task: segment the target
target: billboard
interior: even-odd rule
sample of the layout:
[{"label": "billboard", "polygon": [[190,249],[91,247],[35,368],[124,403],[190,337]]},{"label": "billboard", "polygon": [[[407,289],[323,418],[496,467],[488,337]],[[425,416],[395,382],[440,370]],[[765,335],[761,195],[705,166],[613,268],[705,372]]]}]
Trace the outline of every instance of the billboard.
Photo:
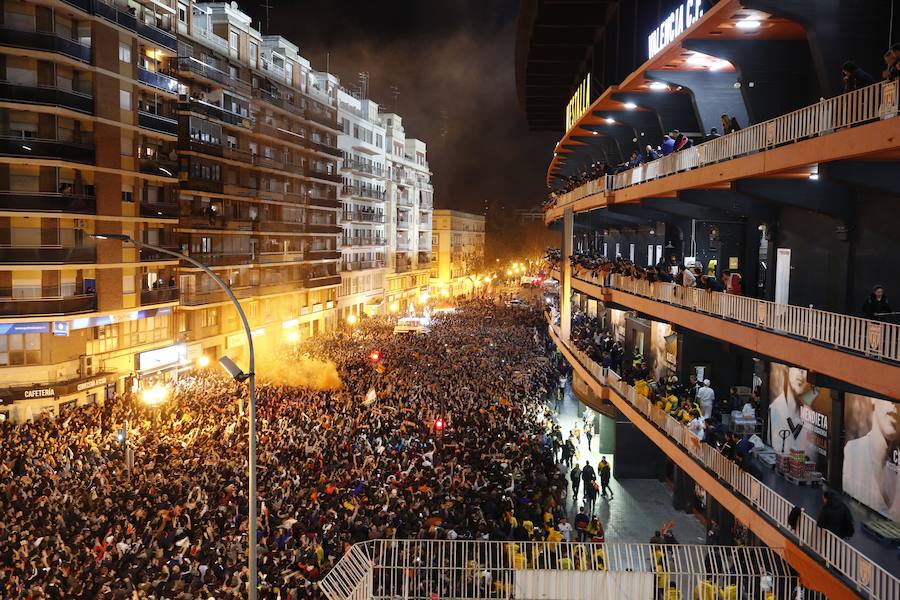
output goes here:
[{"label": "billboard", "polygon": [[845,397],[844,430],[845,434],[842,481],[844,492],[890,519],[900,522],[900,404],[893,402],[846,392]]},{"label": "billboard", "polygon": [[650,364],[652,371],[652,376],[656,379],[669,376],[670,371],[675,373],[677,362],[678,334],[673,331],[671,324],[663,322],[651,321],[651,335]]},{"label": "billboard", "polygon": [[773,362],[769,368],[769,417],[768,440],[777,453],[788,453],[793,448],[804,450],[808,460],[816,461],[816,470],[827,477],[827,458],[829,442],[829,428],[832,410],[831,390],[810,385],[807,380],[807,370]]}]

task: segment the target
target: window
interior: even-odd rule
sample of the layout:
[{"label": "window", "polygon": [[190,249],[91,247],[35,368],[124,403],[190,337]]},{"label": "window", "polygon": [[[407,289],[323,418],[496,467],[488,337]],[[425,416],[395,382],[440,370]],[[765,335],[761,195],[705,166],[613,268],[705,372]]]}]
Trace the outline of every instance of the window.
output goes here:
[{"label": "window", "polygon": [[180,23],[187,24],[187,7],[184,5],[179,3],[178,8],[178,19]]},{"label": "window", "polygon": [[134,202],[133,194],[134,194],[132,185],[123,185],[121,194],[123,202]]},{"label": "window", "polygon": [[0,366],[20,365],[31,364],[39,364],[41,361],[41,339],[40,334],[34,333],[29,334],[20,334],[0,335]]},{"label": "window", "polygon": [[234,31],[230,31],[229,36],[230,48],[233,52],[237,53],[239,48],[239,36],[238,32]]},{"label": "window", "polygon": [[120,108],[123,110],[132,110],[132,95],[130,91],[124,90],[120,90]]},{"label": "window", "polygon": [[130,64],[132,60],[131,55],[131,47],[130,43],[120,42],[119,45],[119,60],[122,62],[128,63]]},{"label": "window", "polygon": [[125,275],[122,279],[122,290],[123,294],[133,294],[135,291],[134,281],[134,277],[129,275]]},{"label": "window", "polygon": [[250,57],[250,62],[251,66],[255,67],[257,66],[258,52],[258,43],[250,41],[249,45]]}]

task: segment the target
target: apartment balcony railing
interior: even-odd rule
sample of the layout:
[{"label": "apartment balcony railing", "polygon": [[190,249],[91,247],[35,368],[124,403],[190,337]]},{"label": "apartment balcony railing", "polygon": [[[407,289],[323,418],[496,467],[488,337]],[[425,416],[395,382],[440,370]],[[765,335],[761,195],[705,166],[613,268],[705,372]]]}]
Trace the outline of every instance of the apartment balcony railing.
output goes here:
[{"label": "apartment balcony railing", "polygon": [[60,212],[82,214],[96,214],[96,198],[88,195],[44,192],[4,191],[0,193],[0,210],[9,211]]},{"label": "apartment balcony railing", "polygon": [[334,250],[309,250],[304,253],[304,260],[312,261],[331,260],[337,260],[341,258],[341,254],[340,251]]},{"label": "apartment balcony railing", "polygon": [[333,224],[311,223],[307,223],[304,227],[305,232],[308,233],[335,234],[342,233],[342,229],[339,225]]},{"label": "apartment balcony railing", "polygon": [[174,118],[166,117],[146,111],[138,110],[138,125],[143,128],[153,131],[163,133],[174,136],[178,136],[178,121]]},{"label": "apartment balcony railing", "polygon": [[27,247],[18,246],[0,245],[0,264],[14,264],[31,263],[38,264],[77,263],[92,263],[96,261],[96,246],[69,247],[53,246]]},{"label": "apartment balcony railing", "polygon": [[297,232],[303,228],[303,222],[287,221],[261,220],[256,220],[252,221],[252,230],[255,232]]},{"label": "apartment balcony railing", "polygon": [[803,511],[794,526],[789,523],[794,504],[727,458],[711,445],[702,443],[682,422],[674,418],[622,380],[610,369],[604,376],[603,367],[562,337],[558,326],[550,324],[550,334],[559,348],[568,352],[583,370],[600,385],[608,387],[681,448],[689,456],[709,471],[722,483],[775,525],[786,538],[795,540],[799,546],[821,559],[827,567],[839,573],[863,597],[878,599],[900,599],[900,580],[860,552],[850,544],[830,531],[818,525],[814,517]]},{"label": "apartment balcony railing", "polygon": [[341,128],[336,118],[323,113],[308,109],[305,109],[304,116],[305,119],[326,127],[340,133]]},{"label": "apartment balcony railing", "polygon": [[344,261],[341,268],[345,271],[357,271],[371,269],[382,268],[386,265],[383,260],[371,260],[367,261]]},{"label": "apartment balcony railing", "polygon": [[252,118],[248,115],[246,116],[234,113],[216,105],[192,98],[190,101],[183,101],[179,102],[179,110],[193,112],[211,118],[215,119],[227,124],[248,128],[252,127]]},{"label": "apartment balcony railing", "polygon": [[4,24],[0,29],[0,45],[21,48],[53,52],[68,56],[86,63],[91,63],[91,47],[76,40],[62,36],[54,32],[48,32],[18,29]]},{"label": "apartment balcony railing", "polygon": [[142,290],[140,294],[140,301],[142,306],[156,304],[171,302],[175,302],[179,300],[180,290],[176,287],[164,287],[156,289]]},{"label": "apartment balcony railing", "polygon": [[406,261],[397,260],[395,267],[395,272],[400,273],[405,272],[409,272],[412,267],[411,261],[405,260]]},{"label": "apartment balcony railing", "polygon": [[307,177],[314,178],[330,182],[338,183],[342,183],[342,177],[337,173],[332,172],[330,173],[325,170],[317,169],[308,166],[303,169],[303,175]]},{"label": "apartment balcony railing", "polygon": [[254,222],[247,216],[241,217],[216,213],[214,214],[194,214],[182,217],[179,223],[179,227],[185,229],[213,230],[230,231],[238,231],[251,232],[254,228]]},{"label": "apartment balcony railing", "polygon": [[378,213],[363,211],[343,211],[343,221],[357,222],[376,223],[380,224],[385,222],[385,215],[382,213]]},{"label": "apartment balcony railing", "polygon": [[410,196],[402,195],[397,195],[397,205],[403,207],[413,207],[413,200]]},{"label": "apartment balcony railing", "polygon": [[335,147],[312,139],[307,138],[304,143],[307,148],[333,156],[338,158],[342,157],[342,151]]},{"label": "apartment balcony railing", "polygon": [[433,200],[431,200],[421,199],[419,203],[419,209],[422,210],[433,210]]},{"label": "apartment balcony railing", "polygon": [[224,184],[220,181],[216,181],[194,178],[189,179],[181,182],[180,185],[181,189],[185,190],[206,192],[223,194]]},{"label": "apartment balcony railing", "polygon": [[304,281],[305,287],[309,289],[336,286],[341,285],[341,276],[338,274],[312,275],[311,273]]},{"label": "apartment balcony railing", "polygon": [[[403,219],[398,219],[397,222],[397,229],[405,230],[409,229],[410,225],[410,221]],[[407,246],[408,248],[408,243]]]},{"label": "apartment balcony railing", "polygon": [[227,40],[217,35],[210,30],[202,27],[202,22],[195,21],[192,25],[191,34],[201,39],[204,43],[208,44],[214,49],[218,51],[224,55],[228,55],[229,51],[229,45]]},{"label": "apartment balcony railing", "polygon": [[378,189],[353,186],[343,186],[342,191],[343,195],[383,201],[385,198],[385,191]]},{"label": "apartment balcony railing", "polygon": [[[470,600],[559,598],[564,599],[676,598],[672,591],[678,592],[677,598],[745,598],[749,600],[792,600],[799,581],[784,559],[771,549],[763,546],[669,545],[581,542],[378,539],[353,544],[318,585],[328,600],[386,600],[400,598],[405,600],[464,599]],[[718,594],[719,583],[733,588],[735,594]],[[821,600],[817,595],[801,590],[801,595],[810,600]]]},{"label": "apartment balcony railing", "polygon": [[170,218],[178,218],[180,215],[180,206],[178,202],[142,202],[140,205],[140,216],[145,217]]},{"label": "apartment balcony railing", "polygon": [[[236,297],[241,299],[256,296],[260,296],[293,291],[300,291],[304,286],[304,281],[271,282],[254,285],[243,285],[237,284],[230,287]],[[226,302],[230,299],[223,290],[217,288],[208,290],[197,290],[181,294],[180,300],[183,305],[194,306],[219,302]]]},{"label": "apartment balcony railing", "polygon": [[[146,23],[135,14],[134,9],[123,3],[119,3],[114,0],[92,0],[90,12],[108,20],[122,27],[135,32],[146,39],[173,51],[177,51],[177,40],[174,34]],[[76,5],[87,4],[84,2],[71,2]]]},{"label": "apartment balcony railing", "polygon": [[39,158],[53,158],[67,160],[75,162],[93,164],[95,159],[94,143],[84,144],[52,139],[24,138],[17,136],[0,136],[0,155]]},{"label": "apartment balcony railing", "polygon": [[308,205],[315,207],[336,209],[334,208],[341,208],[342,204],[340,201],[332,197],[317,195],[308,195]]},{"label": "apartment balcony railing", "polygon": [[138,80],[143,83],[171,94],[177,94],[178,90],[178,83],[177,79],[166,74],[155,71],[151,71],[139,66],[138,67]]},{"label": "apartment balcony railing", "polygon": [[[139,260],[143,262],[150,262],[169,261],[178,260],[170,255],[153,250],[143,248],[139,248]],[[181,250],[177,245],[161,244],[157,242],[153,244],[162,248],[180,253]]]},{"label": "apartment balcony railing", "polygon": [[156,154],[152,156],[139,154],[139,170],[144,173],[169,177],[178,177],[179,165],[178,161],[165,157],[160,154]]},{"label": "apartment balcony railing", "polygon": [[354,161],[345,161],[343,167],[345,170],[349,170],[374,176],[380,178],[387,178],[387,171],[380,165],[370,164],[359,161]]},{"label": "apartment balcony railing", "polygon": [[189,253],[191,257],[208,266],[220,266],[248,264],[252,262],[255,257],[249,253],[234,253],[213,252],[209,253]]},{"label": "apartment balcony railing", "polygon": [[682,172],[753,154],[787,144],[834,133],[845,128],[898,115],[898,82],[885,81],[827,99],[784,115],[750,126],[741,130],[666,156],[620,173],[601,177],[560,196],[554,206],[559,207],[595,194],[615,191]]},{"label": "apartment balcony railing", "polygon": [[225,88],[246,95],[251,93],[251,87],[248,82],[231,76],[230,74],[191,56],[178,57],[177,63],[177,67],[180,72],[187,73],[192,73],[206,79],[220,84]]},{"label": "apartment balcony railing", "polygon": [[342,240],[342,246],[346,247],[351,246],[360,246],[365,247],[376,246],[385,246],[387,241],[383,238],[358,236],[345,236]]},{"label": "apartment balcony railing", "polygon": [[0,290],[0,316],[30,316],[71,314],[89,312],[97,309],[97,298],[94,292],[87,293],[82,289],[70,295],[59,295],[58,288],[41,290],[41,297],[18,297],[16,289],[4,288]]},{"label": "apartment balcony railing", "polygon": [[740,323],[749,326],[771,331],[876,359],[900,363],[900,324],[878,321],[805,307],[783,304],[731,294],[684,287],[672,283],[658,282],[653,283],[613,274],[606,281],[586,275],[578,278],[603,286]]},{"label": "apartment balcony railing", "polygon": [[269,252],[260,252],[254,258],[254,262],[262,264],[287,263],[289,262],[294,263],[304,260],[304,255],[302,251],[298,249],[294,250],[288,249],[287,251]]},{"label": "apartment balcony railing", "polygon": [[[0,99],[12,102],[27,104],[37,104],[62,107],[87,114],[94,114],[94,100],[91,94],[75,90],[49,85],[30,85],[17,82],[0,81]],[[85,82],[85,89],[90,82]]]}]

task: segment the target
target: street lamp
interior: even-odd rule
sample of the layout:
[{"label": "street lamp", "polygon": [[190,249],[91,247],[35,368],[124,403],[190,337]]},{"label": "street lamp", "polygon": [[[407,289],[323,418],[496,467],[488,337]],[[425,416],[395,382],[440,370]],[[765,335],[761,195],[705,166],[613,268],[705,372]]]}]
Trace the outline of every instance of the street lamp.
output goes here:
[{"label": "street lamp", "polygon": [[249,431],[249,508],[248,531],[248,565],[249,569],[248,600],[256,600],[258,575],[257,566],[256,526],[257,518],[256,428],[255,413],[255,370],[253,340],[248,320],[240,304],[230,288],[221,278],[206,265],[184,254],[139,241],[126,234],[106,233],[90,234],[94,238],[104,240],[118,240],[129,243],[139,248],[144,248],[186,261],[206,273],[218,284],[231,300],[242,322],[247,339],[249,355],[249,373],[245,374],[225,356],[220,362],[237,382],[249,379],[249,405],[248,409]]}]

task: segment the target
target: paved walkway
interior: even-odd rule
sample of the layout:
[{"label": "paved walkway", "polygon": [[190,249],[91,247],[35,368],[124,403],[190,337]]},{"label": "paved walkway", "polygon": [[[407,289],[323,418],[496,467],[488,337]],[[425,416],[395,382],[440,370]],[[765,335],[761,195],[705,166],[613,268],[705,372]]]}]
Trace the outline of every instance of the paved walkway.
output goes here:
[{"label": "paved walkway", "polygon": [[[693,516],[672,508],[672,495],[664,484],[654,479],[632,479],[618,480],[613,478],[611,482],[612,498],[598,496],[594,512],[600,519],[605,529],[607,542],[646,543],[661,525],[675,521],[674,535],[681,543],[705,543],[705,527]],[[614,462],[615,436],[615,424],[613,419],[601,414],[599,418],[599,433],[594,435],[589,449],[586,437],[583,432],[578,447],[578,461],[582,466],[587,459],[595,468],[603,455],[612,466]],[[576,397],[568,384],[559,409],[558,418],[564,439],[577,423],[583,430],[582,417],[586,408]],[[573,505],[570,486],[567,511],[573,518],[579,507]],[[583,489],[579,488],[579,496],[583,495]]]}]

